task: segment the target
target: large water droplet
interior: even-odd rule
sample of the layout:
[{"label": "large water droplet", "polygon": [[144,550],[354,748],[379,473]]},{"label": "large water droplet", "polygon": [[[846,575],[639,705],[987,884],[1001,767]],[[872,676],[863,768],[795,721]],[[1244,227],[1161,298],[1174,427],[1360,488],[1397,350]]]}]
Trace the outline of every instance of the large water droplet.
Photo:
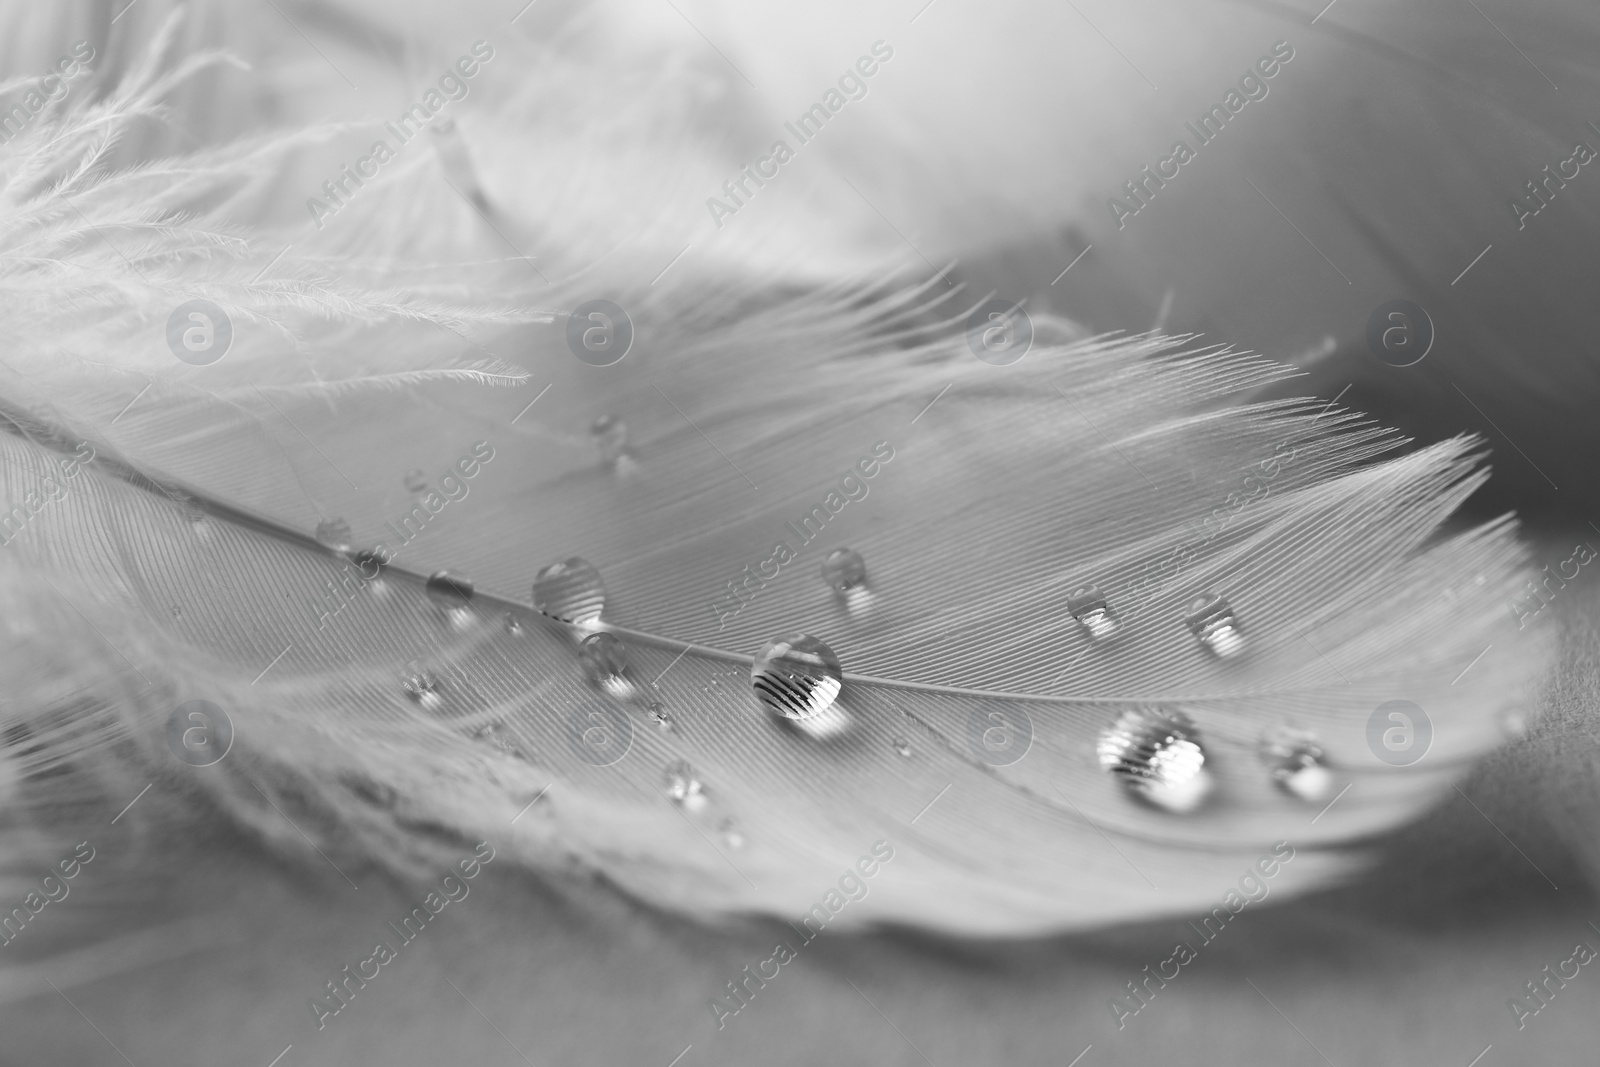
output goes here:
[{"label": "large water droplet", "polygon": [[315,537],[318,542],[335,552],[347,553],[352,549],[353,537],[350,525],[342,517],[319,521],[315,531]]},{"label": "large water droplet", "polygon": [[605,605],[606,591],[598,569],[582,558],[574,557],[541,569],[536,575],[532,592],[534,606],[545,616],[570,625],[588,627],[598,622]]},{"label": "large water droplet", "polygon": [[1284,733],[1270,736],[1263,741],[1262,752],[1275,783],[1287,793],[1309,803],[1319,803],[1333,792],[1334,777],[1327,764],[1325,754],[1319,745],[1309,735]]},{"label": "large water droplet", "polygon": [[442,706],[441,682],[432,671],[413,660],[407,664],[407,674],[401,683],[408,697],[428,711],[435,711]]},{"label": "large water droplet", "polygon": [[579,646],[579,656],[585,673],[591,683],[618,696],[624,695],[630,688],[624,677],[626,665],[626,645],[610,632],[596,632],[585,637]]},{"label": "large water droplet", "polygon": [[865,584],[867,571],[861,554],[850,548],[837,548],[828,553],[822,564],[821,571],[823,579],[836,593],[845,594]]},{"label": "large water droplet", "polygon": [[698,810],[706,806],[708,799],[691,765],[680,759],[668,765],[663,772],[663,787],[671,800],[688,810]]},{"label": "large water droplet", "polygon": [[1241,651],[1245,644],[1245,639],[1231,606],[1220,594],[1206,592],[1195,599],[1185,620],[1189,628],[1202,645],[1219,657],[1230,657]]},{"label": "large water droplet", "polygon": [[1093,640],[1102,640],[1109,637],[1120,628],[1121,623],[1104,595],[1097,586],[1090,585],[1077,588],[1068,598],[1068,610]]},{"label": "large water droplet", "polygon": [[474,589],[473,583],[468,579],[445,570],[441,570],[431,575],[426,581],[425,590],[430,600],[447,611],[458,611],[465,610],[473,597]]},{"label": "large water droplet", "polygon": [[1189,812],[1200,806],[1213,784],[1205,767],[1206,757],[1192,720],[1181,712],[1150,708],[1129,710],[1102,733],[1097,748],[1100,765],[1121,778],[1132,792],[1153,805],[1174,812]]},{"label": "large water droplet", "polygon": [[592,422],[589,432],[600,454],[603,463],[610,464],[615,463],[625,455],[628,442],[628,431],[626,423],[619,417],[609,414],[603,414]]},{"label": "large water droplet", "polygon": [[751,682],[759,699],[769,710],[787,719],[804,720],[821,714],[830,708],[842,687],[842,670],[837,657],[829,647],[817,638],[803,633],[792,633],[770,640],[755,658],[751,674]]}]

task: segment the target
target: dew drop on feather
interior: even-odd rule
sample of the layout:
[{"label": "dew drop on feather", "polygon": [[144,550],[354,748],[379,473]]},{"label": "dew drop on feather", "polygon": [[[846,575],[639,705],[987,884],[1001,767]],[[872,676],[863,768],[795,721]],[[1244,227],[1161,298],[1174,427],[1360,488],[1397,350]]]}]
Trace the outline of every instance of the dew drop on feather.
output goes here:
[{"label": "dew drop on feather", "polygon": [[1182,712],[1157,708],[1137,708],[1124,713],[1102,733],[1096,750],[1102,767],[1122,780],[1126,787],[1142,800],[1164,810],[1181,813],[1197,809],[1212,789],[1211,777],[1206,768],[1206,756],[1193,721]]},{"label": "dew drop on feather", "polygon": [[836,593],[847,594],[866,582],[866,570],[864,561],[859,552],[849,548],[837,548],[828,553],[822,562],[821,572],[824,580]]},{"label": "dew drop on feather", "polygon": [[1068,598],[1068,610],[1092,640],[1100,641],[1108,638],[1120,628],[1121,622],[1109,604],[1105,596],[1097,586],[1089,585],[1077,588]]},{"label": "dew drop on feather", "polygon": [[842,671],[838,658],[828,646],[815,637],[802,633],[792,633],[770,640],[755,658],[751,673],[751,683],[759,700],[770,711],[786,719],[803,720],[822,714],[831,707],[842,687]]},{"label": "dew drop on feather", "polygon": [[599,621],[605,606],[606,591],[598,570],[583,558],[573,557],[564,561],[547,566],[538,572],[533,584],[532,594],[534,606],[544,615],[557,621],[576,626],[590,626]]},{"label": "dew drop on feather", "polygon": [[353,538],[351,528],[343,518],[333,518],[319,522],[315,531],[315,537],[318,542],[333,551],[340,553],[347,553],[351,550]]},{"label": "dew drop on feather", "polygon": [[1200,595],[1192,603],[1185,622],[1201,645],[1220,658],[1228,658],[1243,650],[1245,643],[1245,637],[1232,608],[1226,599],[1219,594],[1208,592]]}]

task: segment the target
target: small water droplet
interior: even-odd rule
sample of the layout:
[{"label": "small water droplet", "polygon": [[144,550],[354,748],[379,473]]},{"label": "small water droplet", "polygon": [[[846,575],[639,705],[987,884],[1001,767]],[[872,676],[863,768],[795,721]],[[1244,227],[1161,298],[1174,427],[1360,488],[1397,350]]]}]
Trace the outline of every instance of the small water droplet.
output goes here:
[{"label": "small water droplet", "polygon": [[315,530],[315,537],[318,542],[335,552],[347,553],[352,549],[353,537],[349,524],[342,517],[320,521]]},{"label": "small water droplet", "polygon": [[585,637],[579,647],[580,660],[586,675],[592,683],[603,688],[611,688],[622,682],[626,664],[626,648],[625,643],[610,632],[596,632]]},{"label": "small water droplet", "polygon": [[623,457],[627,450],[628,438],[627,424],[619,417],[609,414],[603,414],[593,421],[589,430],[591,437],[599,451],[603,463],[610,464],[615,463]]},{"label": "small water droplet", "polygon": [[803,633],[792,633],[770,640],[755,658],[751,673],[751,683],[763,705],[773,712],[787,719],[804,720],[821,714],[831,707],[842,687],[842,670],[837,657],[829,647],[817,638]]},{"label": "small water droplet", "polygon": [[406,488],[413,493],[423,493],[429,489],[423,471],[419,469],[413,469],[404,475],[403,482]]},{"label": "small water droplet", "polygon": [[1516,709],[1512,709],[1502,713],[1498,718],[1498,722],[1503,735],[1509,740],[1519,740],[1526,736],[1528,728],[1527,719],[1521,711]]},{"label": "small water droplet", "polygon": [[652,722],[661,730],[665,732],[675,732],[675,727],[673,721],[667,714],[662,703],[657,701],[648,704],[647,709],[651,717]]},{"label": "small water droplet", "polygon": [[851,548],[837,548],[828,553],[822,564],[821,571],[824,581],[838,594],[847,594],[858,587],[863,586],[866,580],[866,570],[863,557]]},{"label": "small water droplet", "polygon": [[720,825],[719,829],[725,844],[732,849],[741,849],[745,843],[745,838],[737,828],[732,818],[725,818]]},{"label": "small water droplet", "polygon": [[1285,733],[1271,736],[1264,740],[1262,750],[1274,782],[1287,793],[1309,803],[1319,803],[1333,793],[1334,778],[1322,749],[1309,735]]},{"label": "small water droplet", "polygon": [[1202,594],[1195,599],[1185,620],[1188,627],[1202,645],[1221,658],[1231,657],[1241,651],[1245,644],[1245,639],[1231,606],[1225,598],[1218,594],[1208,592]]},{"label": "small water droplet", "polygon": [[1195,810],[1211,790],[1211,777],[1205,768],[1206,757],[1193,722],[1182,712],[1151,708],[1129,710],[1102,733],[1096,750],[1102,767],[1121,778],[1132,792],[1153,805],[1175,813]]},{"label": "small water droplet", "polygon": [[377,581],[382,579],[386,566],[384,554],[375,549],[364,549],[355,553],[351,558],[362,578],[368,581]]},{"label": "small water droplet", "polygon": [[180,607],[174,606],[171,609],[171,613],[173,617],[177,618],[182,616],[182,611]]},{"label": "small water droplet", "polygon": [[1120,628],[1121,623],[1098,586],[1089,585],[1077,588],[1068,598],[1068,610],[1091,638],[1097,641],[1107,639]]},{"label": "small water droplet", "polygon": [[441,570],[431,575],[426,581],[425,590],[430,600],[440,607],[448,611],[461,611],[466,609],[474,595],[474,586],[470,580],[446,570]]},{"label": "small water droplet", "polygon": [[912,749],[908,739],[901,737],[896,737],[893,742],[893,746],[898,754],[903,757],[910,757],[912,754]]},{"label": "small water droplet", "polygon": [[442,684],[436,674],[421,665],[419,661],[412,660],[406,665],[407,674],[402,683],[407,696],[427,710],[434,711],[442,706],[443,698],[440,691]]},{"label": "small water droplet", "polygon": [[677,760],[667,766],[663,774],[663,786],[670,799],[689,810],[698,810],[706,805],[708,801],[702,785],[690,764],[683,760]]},{"label": "small water droplet", "polygon": [[513,614],[508,612],[503,615],[502,622],[504,630],[509,634],[513,636],[521,636],[524,632],[519,619]]},{"label": "small water droplet", "polygon": [[539,571],[533,584],[533,600],[535,608],[546,616],[569,625],[589,627],[598,622],[605,606],[606,591],[598,570],[583,558],[573,557],[559,563],[552,564]]}]

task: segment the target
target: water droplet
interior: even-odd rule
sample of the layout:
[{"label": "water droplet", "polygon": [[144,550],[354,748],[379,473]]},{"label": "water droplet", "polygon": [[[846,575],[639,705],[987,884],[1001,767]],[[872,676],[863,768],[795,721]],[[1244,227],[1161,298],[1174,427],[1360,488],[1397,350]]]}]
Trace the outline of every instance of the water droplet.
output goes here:
[{"label": "water droplet", "polygon": [[816,716],[830,709],[842,686],[842,670],[837,657],[829,647],[817,638],[803,633],[791,633],[769,641],[755,658],[751,673],[751,682],[761,702],[771,711],[787,719],[802,720]]},{"label": "water droplet", "polygon": [[1068,610],[1091,638],[1098,641],[1109,637],[1120,628],[1121,622],[1111,608],[1106,598],[1097,586],[1089,585],[1077,588],[1068,598]]},{"label": "water droplet", "polygon": [[1262,750],[1274,782],[1287,793],[1309,803],[1318,803],[1330,796],[1333,790],[1334,777],[1327,765],[1323,749],[1307,734],[1281,734],[1268,737],[1263,743]]},{"label": "water droplet", "polygon": [[858,552],[849,548],[837,548],[828,553],[822,564],[821,573],[825,582],[838,593],[845,594],[866,583],[866,570],[864,560]]},{"label": "water droplet", "polygon": [[675,727],[673,721],[665,712],[661,702],[652,702],[646,706],[653,723],[661,730],[665,732],[675,732]]},{"label": "water droplet", "polygon": [[1102,733],[1097,748],[1100,765],[1121,778],[1132,792],[1153,805],[1174,812],[1187,812],[1197,808],[1211,789],[1211,778],[1205,767],[1206,757],[1193,722],[1183,712],[1152,709],[1130,709]]},{"label": "water droplet", "polygon": [[628,431],[626,423],[618,417],[610,414],[603,414],[595,419],[590,426],[590,435],[599,451],[603,463],[610,464],[615,463],[625,455],[628,442]]},{"label": "water droplet", "polygon": [[893,742],[893,746],[898,754],[903,757],[910,757],[912,754],[912,749],[908,739],[901,737],[896,737]]},{"label": "water droplet", "polygon": [[732,818],[725,818],[720,825],[719,829],[725,844],[732,849],[741,849],[745,843],[745,838],[737,828]]},{"label": "water droplet", "polygon": [[180,607],[174,606],[171,609],[171,613],[173,617],[177,618],[182,616],[182,611]]},{"label": "water droplet", "polygon": [[1236,654],[1244,648],[1245,639],[1230,604],[1219,594],[1207,592],[1202,594],[1195,599],[1185,620],[1188,627],[1202,645],[1219,657],[1227,658]]},{"label": "water droplet", "polygon": [[1503,735],[1509,740],[1519,740],[1526,736],[1528,728],[1526,717],[1520,710],[1513,709],[1503,712],[1498,718],[1498,722]]},{"label": "water droplet", "polygon": [[671,800],[690,810],[698,810],[704,807],[708,801],[702,786],[690,764],[683,760],[677,760],[666,767],[663,776],[663,786]]},{"label": "water droplet", "polygon": [[375,549],[364,549],[355,553],[351,558],[362,578],[371,581],[381,580],[386,567],[384,554]]},{"label": "water droplet", "polygon": [[342,517],[320,521],[315,530],[315,539],[326,547],[338,553],[347,553],[351,550],[353,538],[349,524]]},{"label": "water droplet", "polygon": [[589,627],[598,622],[605,605],[606,591],[598,569],[582,558],[574,557],[539,570],[533,585],[533,601],[536,609],[546,616],[561,622],[582,627]]},{"label": "water droplet", "polygon": [[626,645],[610,632],[596,632],[585,637],[579,646],[579,657],[586,675],[593,684],[606,688],[611,688],[622,682],[626,664]]},{"label": "water droplet", "polygon": [[427,491],[428,487],[424,473],[419,469],[413,469],[404,475],[403,482],[406,488],[414,493],[422,493]]},{"label": "water droplet", "polygon": [[414,659],[407,664],[407,674],[402,683],[407,696],[427,710],[434,711],[443,705],[443,698],[440,692],[442,685],[437,675]]},{"label": "water droplet", "polygon": [[504,630],[510,635],[515,636],[521,636],[524,632],[519,619],[513,614],[508,612],[503,615],[502,622]]},{"label": "water droplet", "polygon": [[451,611],[461,611],[466,609],[474,594],[474,585],[469,579],[454,574],[446,570],[441,570],[433,574],[427,579],[425,589],[429,599],[442,608]]}]

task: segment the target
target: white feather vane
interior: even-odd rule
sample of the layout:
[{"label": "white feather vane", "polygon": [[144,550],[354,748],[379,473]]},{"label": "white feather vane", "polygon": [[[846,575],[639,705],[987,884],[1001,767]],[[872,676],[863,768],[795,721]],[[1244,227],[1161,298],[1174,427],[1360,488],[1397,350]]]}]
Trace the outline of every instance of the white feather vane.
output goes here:
[{"label": "white feather vane", "polygon": [[[1498,737],[1546,654],[1502,606],[1526,578],[1510,519],[1465,528],[1450,517],[1487,476],[1475,441],[1461,437],[1422,448],[1324,401],[1250,399],[1289,369],[1186,336],[1097,336],[1040,314],[1033,351],[1005,367],[978,360],[959,324],[966,310],[902,280],[794,292],[685,265],[655,282],[598,269],[519,301],[527,263],[501,262],[471,272],[499,302],[465,298],[466,273],[431,284],[456,235],[402,236],[412,267],[374,261],[353,280],[319,275],[316,245],[269,260],[287,239],[201,213],[271,140],[165,166],[185,192],[157,210],[116,172],[76,165],[94,238],[33,194],[6,204],[12,232],[56,251],[4,263],[18,292],[68,268],[94,317],[43,301],[6,327],[14,342],[4,386],[5,593],[25,620],[5,655],[11,803],[62,824],[155,782],[127,822],[163,834],[207,811],[355,882],[377,866],[411,873],[444,842],[486,839],[530,869],[601,876],[655,904],[704,918],[751,911],[795,918],[868,846],[887,841],[894,873],[838,921],[913,924],[955,933],[1021,935],[1208,907],[1262,854],[1287,841],[1299,854],[1279,884],[1304,890],[1355,869],[1366,841],[1434,802]],[[822,730],[773,718],[751,688],[752,659],[768,640],[797,630],[822,639],[843,662],[842,687]],[[626,670],[595,681],[570,628],[541,617],[529,600],[536,572],[575,556],[595,565],[607,591],[599,626],[626,646]],[[1147,803],[1101,760],[1123,733],[1160,721],[1187,724],[1159,758],[1203,752],[1212,792],[1187,813]],[[170,306],[201,292],[235,318],[236,348],[196,371],[162,354]],[[600,292],[630,311],[635,346],[620,363],[591,367],[567,348],[568,313]],[[175,713],[195,699],[223,708],[234,733],[225,757],[206,768],[183,763],[171,741]],[[1387,703],[1408,700],[1427,754],[1403,766],[1384,757]],[[395,176],[418,214],[462,215],[459,197],[421,169]],[[1274,776],[1286,738],[1312,752],[1328,787],[1293,793]],[[1102,640],[1071,609],[1075,592],[1093,585],[1122,625]],[[841,595],[819,573],[830,551],[858,551],[867,580]],[[1221,595],[1237,650],[1188,621],[1203,593]],[[423,576],[446,568],[476,583],[465,608],[424,590]],[[391,561],[380,581],[351,555],[382,544]],[[60,116],[63,131],[112,119],[90,107]]]}]

